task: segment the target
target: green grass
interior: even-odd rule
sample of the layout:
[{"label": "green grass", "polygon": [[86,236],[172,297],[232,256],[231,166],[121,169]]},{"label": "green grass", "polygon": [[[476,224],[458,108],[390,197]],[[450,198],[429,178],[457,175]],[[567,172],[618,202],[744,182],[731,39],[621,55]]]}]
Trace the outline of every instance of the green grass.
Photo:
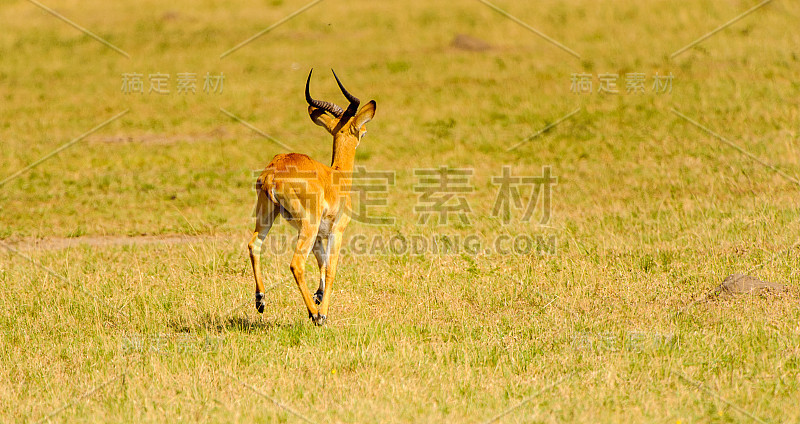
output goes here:
[{"label": "green grass", "polygon": [[[128,59],[28,2],[0,2],[0,143],[0,181],[125,109],[127,114],[0,188],[0,241],[60,276],[3,249],[0,263],[0,422],[36,422],[53,414],[51,421],[206,422],[301,421],[291,410],[314,422],[482,422],[502,414],[498,422],[747,422],[794,422],[800,420],[800,343],[798,297],[798,205],[800,187],[790,179],[800,176],[799,99],[800,35],[790,30],[800,14],[797,3],[774,1],[675,58],[670,54],[758,3],[749,1],[557,2],[495,4],[580,54],[579,60],[477,1],[435,6],[419,0],[403,3],[323,2],[220,60],[221,54],[307,3],[287,1],[134,3],[68,2],[46,4],[130,54]],[[397,173],[380,214],[397,218],[390,227],[351,223],[346,243],[351,253],[360,241],[402,236],[432,241],[477,235],[484,249],[500,236],[556,240],[554,254],[455,254],[345,254],[340,264],[327,327],[315,328],[307,318],[283,252],[265,254],[262,262],[269,290],[263,316],[253,309],[251,272],[245,247],[252,225],[254,173],[284,149],[230,118],[221,107],[291,147],[326,163],[330,159],[331,139],[307,117],[302,87],[309,68],[315,67],[314,97],[342,102],[328,68],[333,67],[353,94],[378,103],[377,114],[359,148],[356,164]],[[469,224],[417,225],[414,168],[472,168]],[[498,190],[490,180],[511,164],[515,175],[537,176],[548,165],[557,178],[548,225],[519,221],[520,210],[513,210],[510,226],[490,214]],[[692,302],[736,271],[790,286],[786,295]],[[642,72],[649,78],[646,93],[615,95],[571,93],[572,73],[600,74]],[[170,95],[121,93],[122,73],[170,73]],[[481,38],[494,47],[480,53],[449,46],[458,32]],[[178,72],[198,73],[197,94],[175,93]],[[205,72],[226,74],[222,94],[202,93]],[[674,74],[672,93],[652,93],[650,86],[653,74]],[[765,166],[674,113],[674,108],[769,165]],[[506,150],[577,108],[581,111],[511,151]],[[290,241],[294,231],[282,222],[270,237]],[[308,265],[313,286],[318,274]]]}]

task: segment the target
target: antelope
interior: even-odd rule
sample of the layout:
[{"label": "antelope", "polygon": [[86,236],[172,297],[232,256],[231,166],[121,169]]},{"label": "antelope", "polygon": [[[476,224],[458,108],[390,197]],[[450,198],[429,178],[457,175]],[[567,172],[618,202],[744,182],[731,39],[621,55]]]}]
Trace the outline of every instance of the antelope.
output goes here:
[{"label": "antelope", "polygon": [[[297,242],[290,265],[291,270],[309,315],[315,325],[320,326],[326,323],[343,233],[350,220],[348,213],[351,207],[350,188],[356,149],[366,132],[366,124],[375,116],[376,102],[372,100],[359,109],[360,100],[348,92],[332,70],[340,90],[350,103],[344,110],[334,103],[313,99],[308,91],[313,69],[310,70],[305,88],[305,97],[308,104],[308,114],[315,124],[324,128],[333,136],[333,149],[331,166],[326,166],[304,154],[297,153],[279,154],[274,157],[257,179],[256,188],[258,195],[256,209],[256,226],[248,246],[255,279],[255,305],[258,312],[263,313],[265,307],[263,278],[260,267],[260,257],[262,244],[277,217],[281,214],[298,232]],[[305,276],[305,263],[310,252],[314,252],[320,272],[319,287],[312,297],[309,291]]]}]

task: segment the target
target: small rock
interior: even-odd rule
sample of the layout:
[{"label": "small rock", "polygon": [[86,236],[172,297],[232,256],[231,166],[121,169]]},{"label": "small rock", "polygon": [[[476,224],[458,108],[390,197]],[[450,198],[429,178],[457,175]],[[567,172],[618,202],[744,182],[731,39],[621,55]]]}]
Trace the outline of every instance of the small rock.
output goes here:
[{"label": "small rock", "polygon": [[168,12],[163,13],[161,17],[161,20],[166,21],[173,21],[179,19],[180,15],[177,11],[166,11]]},{"label": "small rock", "polygon": [[488,43],[481,39],[464,34],[457,34],[451,42],[450,45],[452,47],[460,50],[473,51],[484,51],[489,50],[493,47]]},{"label": "small rock", "polygon": [[212,130],[208,132],[208,135],[215,138],[228,136],[228,132],[226,128],[222,126],[218,126]]},{"label": "small rock", "polygon": [[784,285],[771,282],[766,282],[745,274],[731,274],[714,290],[714,294],[719,295],[745,294],[760,295],[770,293],[778,293],[786,291],[786,286]]}]

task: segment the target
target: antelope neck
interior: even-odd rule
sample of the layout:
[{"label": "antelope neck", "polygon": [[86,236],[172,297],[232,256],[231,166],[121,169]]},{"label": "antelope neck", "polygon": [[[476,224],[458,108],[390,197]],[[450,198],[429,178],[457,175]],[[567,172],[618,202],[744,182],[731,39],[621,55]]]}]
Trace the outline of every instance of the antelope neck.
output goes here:
[{"label": "antelope neck", "polygon": [[355,148],[349,143],[342,143],[340,140],[334,139],[331,166],[334,170],[352,173],[354,165],[355,153]]}]

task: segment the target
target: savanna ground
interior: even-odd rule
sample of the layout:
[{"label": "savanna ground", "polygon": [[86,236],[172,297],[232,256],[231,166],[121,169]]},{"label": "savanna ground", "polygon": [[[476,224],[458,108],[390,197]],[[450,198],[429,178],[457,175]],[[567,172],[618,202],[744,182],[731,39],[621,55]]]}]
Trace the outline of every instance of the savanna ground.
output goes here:
[{"label": "savanna ground", "polygon": [[[481,2],[360,2],[328,0],[315,5],[220,59],[226,51],[308,4],[301,1],[175,1],[170,2],[0,1],[0,180],[0,284],[0,421],[399,422],[798,422],[800,416],[799,238],[800,112],[800,3],[784,0],[771,1],[685,51],[673,53],[760,3],[753,1],[545,1],[532,4],[499,0],[494,4],[571,51],[563,49]],[[351,251],[341,259],[327,327],[317,328],[309,321],[288,268],[289,254],[279,249],[265,253],[262,264],[270,288],[263,316],[253,308],[253,282],[245,244],[253,227],[254,173],[287,147],[329,162],[331,137],[310,122],[302,92],[308,70],[315,67],[314,97],[344,103],[328,70],[332,66],[355,96],[378,101],[377,113],[355,161],[370,170],[395,171],[395,182],[371,213],[396,219],[389,225],[350,224],[349,240],[421,237],[439,242],[476,235],[482,247],[445,252]],[[443,225],[419,224],[420,180],[414,169],[468,168],[470,193],[455,193],[470,204],[467,225],[455,213]],[[540,176],[547,165],[557,179],[549,209],[540,201],[530,220],[516,207],[501,215],[491,213],[500,190],[491,181],[507,164],[515,176]],[[787,294],[713,299],[703,295],[735,271],[788,285]],[[494,242],[518,239],[555,241],[549,248],[492,249]],[[16,178],[6,178],[122,112],[120,116]],[[490,46],[473,52],[450,44],[458,33],[482,39]],[[123,74],[142,73],[145,93],[124,93]],[[169,74],[168,95],[150,92],[149,74]],[[196,73],[196,93],[178,93],[178,73]],[[123,51],[123,55],[41,8],[50,8]],[[222,92],[203,91],[205,74],[225,75]],[[645,74],[644,92],[625,92],[628,73]],[[594,86],[589,94],[572,88],[573,74],[589,74]],[[600,91],[602,74],[618,75],[618,95]],[[290,241],[294,231],[283,221],[270,236]],[[673,75],[671,90],[653,88],[654,76]],[[311,287],[317,285],[314,258],[308,264]]]}]

